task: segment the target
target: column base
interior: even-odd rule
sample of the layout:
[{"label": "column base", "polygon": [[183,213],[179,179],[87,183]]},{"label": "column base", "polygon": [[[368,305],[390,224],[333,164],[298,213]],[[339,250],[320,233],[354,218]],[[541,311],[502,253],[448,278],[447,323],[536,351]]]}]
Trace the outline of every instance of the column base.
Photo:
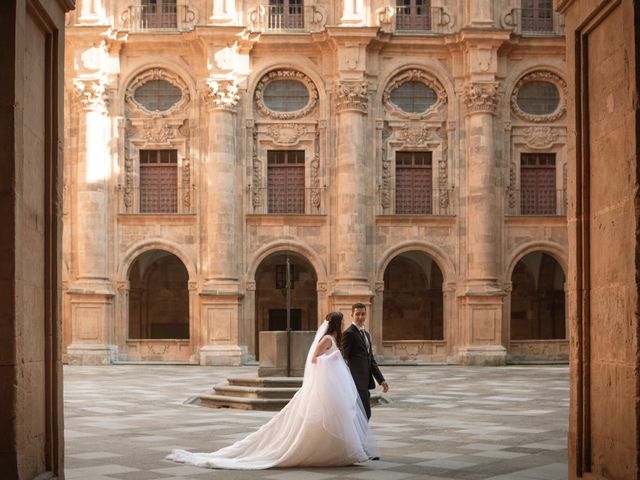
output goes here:
[{"label": "column base", "polygon": [[67,348],[67,352],[63,357],[63,363],[71,365],[108,365],[114,363],[117,358],[117,346],[113,345],[104,345],[98,344],[94,345],[88,344],[72,344]]},{"label": "column base", "polygon": [[246,346],[234,345],[210,345],[201,347],[199,353],[200,361],[200,365],[215,366],[239,366],[248,360],[248,350]]},{"label": "column base", "polygon": [[465,366],[502,366],[506,365],[507,352],[505,347],[498,345],[489,345],[487,346],[477,346],[461,347],[458,352],[460,363]]}]

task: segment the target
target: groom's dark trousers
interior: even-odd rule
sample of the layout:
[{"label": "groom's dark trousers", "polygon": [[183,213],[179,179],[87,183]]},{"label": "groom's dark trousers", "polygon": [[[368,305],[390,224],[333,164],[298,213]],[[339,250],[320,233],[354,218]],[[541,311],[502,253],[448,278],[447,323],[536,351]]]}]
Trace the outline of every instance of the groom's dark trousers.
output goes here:
[{"label": "groom's dark trousers", "polygon": [[[369,390],[375,388],[374,378],[381,385],[385,380],[374,358],[371,346],[372,345],[370,335],[365,331],[363,335],[356,326],[353,324],[343,332],[342,341],[342,352],[346,362],[349,367],[368,419],[371,417],[370,394]],[[367,338],[365,342],[364,334]]]}]

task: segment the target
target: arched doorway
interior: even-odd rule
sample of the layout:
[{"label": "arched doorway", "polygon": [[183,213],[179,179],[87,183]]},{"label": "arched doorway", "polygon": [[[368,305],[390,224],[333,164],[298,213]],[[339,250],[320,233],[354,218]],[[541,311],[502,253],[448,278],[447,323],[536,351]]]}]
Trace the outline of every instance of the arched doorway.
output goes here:
[{"label": "arched doorway", "polygon": [[316,330],[318,322],[317,274],[310,262],[300,254],[288,251],[271,254],[262,261],[256,271],[255,279],[256,283],[255,312],[255,349],[256,359],[259,359],[259,331],[265,331],[286,330],[286,266],[288,257],[291,267],[291,297],[290,304],[291,326],[292,330]]},{"label": "arched doorway", "polygon": [[127,360],[150,360],[165,361],[188,360],[191,352],[190,343],[190,316],[189,307],[188,272],[182,261],[175,255],[164,250],[155,249],[144,252],[133,261],[128,273],[129,285],[127,355]]},{"label": "arched doorway", "polygon": [[511,341],[544,340],[566,340],[565,301],[565,275],[561,266],[554,257],[541,251],[537,251],[525,255],[516,265],[512,274],[512,288],[510,306],[511,310],[510,337]]},{"label": "arched doorway", "polygon": [[432,257],[421,251],[410,251],[400,254],[391,260],[384,272],[383,313],[383,341],[440,341],[444,340],[443,297],[443,273]]}]

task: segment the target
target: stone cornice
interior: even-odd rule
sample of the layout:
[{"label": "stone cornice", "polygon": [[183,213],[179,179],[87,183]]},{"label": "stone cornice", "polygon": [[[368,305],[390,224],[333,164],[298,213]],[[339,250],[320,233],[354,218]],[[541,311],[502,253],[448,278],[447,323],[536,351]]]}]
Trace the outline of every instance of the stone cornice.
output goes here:
[{"label": "stone cornice", "polygon": [[366,114],[368,106],[368,97],[367,95],[368,85],[366,81],[345,81],[336,83],[334,90],[335,96],[335,103],[337,112],[351,111],[355,111]]},{"label": "stone cornice", "polygon": [[498,82],[471,82],[465,85],[464,94],[464,102],[467,110],[467,114],[482,113],[486,113],[495,114],[496,112],[498,101]]},{"label": "stone cornice", "polygon": [[237,84],[233,80],[208,78],[206,82],[204,97],[205,102],[208,107],[213,110],[224,110],[236,113],[239,97]]}]

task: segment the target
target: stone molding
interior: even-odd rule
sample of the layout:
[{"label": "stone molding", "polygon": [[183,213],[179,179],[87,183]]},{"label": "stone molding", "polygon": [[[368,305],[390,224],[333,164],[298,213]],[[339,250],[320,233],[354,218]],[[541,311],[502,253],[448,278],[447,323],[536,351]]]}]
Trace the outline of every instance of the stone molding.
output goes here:
[{"label": "stone molding", "polygon": [[258,134],[256,126],[249,127],[251,133],[252,143],[252,175],[253,173],[252,192],[251,199],[254,210],[262,206],[262,162],[258,155]]},{"label": "stone molding", "polygon": [[310,163],[311,185],[311,204],[314,209],[319,210],[321,205],[320,174],[320,134],[319,130],[316,130],[314,150],[314,157]]},{"label": "stone molding", "polygon": [[223,110],[235,113],[240,99],[237,85],[235,81],[226,79],[222,80],[220,79],[208,78],[206,82],[205,92],[203,96],[205,103],[208,108],[215,110]]},{"label": "stone molding", "polygon": [[277,124],[268,126],[266,134],[271,138],[276,145],[288,146],[292,146],[297,144],[302,136],[307,133],[306,125],[289,123],[285,123],[281,124]]},{"label": "stone molding", "polygon": [[[447,103],[447,96],[444,88],[437,79],[422,70],[413,68],[402,72],[397,75],[388,83],[383,92],[382,99],[384,105],[390,112],[403,118],[414,119],[422,119],[433,113],[438,111],[441,107]],[[422,83],[427,87],[433,90],[437,96],[436,102],[430,106],[423,112],[406,112],[392,102],[390,98],[391,92],[397,88],[410,81],[416,81]]]},{"label": "stone molding", "polygon": [[[567,84],[562,78],[553,72],[540,70],[532,72],[522,77],[516,84],[512,92],[510,101],[512,113],[521,119],[528,121],[537,123],[544,122],[552,122],[558,120],[565,114],[567,107],[566,103],[567,89]],[[518,104],[517,99],[520,88],[527,83],[534,81],[545,81],[554,84],[558,90],[560,98],[558,106],[555,111],[547,115],[540,115],[530,114],[523,111]]]},{"label": "stone molding", "polygon": [[[311,113],[314,109],[317,103],[319,96],[317,88],[311,79],[306,75],[298,70],[281,68],[269,72],[262,77],[256,86],[255,95],[255,103],[256,107],[260,113],[270,118],[281,120],[287,120],[301,118]],[[297,80],[304,84],[307,89],[309,95],[309,99],[306,105],[301,109],[291,112],[279,112],[271,110],[265,105],[263,95],[265,89],[270,82],[279,80]]]},{"label": "stone molding", "polygon": [[[162,116],[173,114],[183,109],[188,103],[190,99],[190,93],[187,84],[176,74],[166,69],[158,67],[159,68],[151,68],[142,72],[131,81],[125,91],[125,102],[133,111],[137,111],[147,115]],[[135,91],[150,80],[163,80],[167,81],[176,87],[181,91],[181,99],[175,104],[168,109],[163,111],[151,111],[136,101],[134,97]]]},{"label": "stone molding", "polygon": [[557,142],[560,135],[560,130],[549,126],[532,126],[523,130],[524,140],[527,146],[532,149],[545,149],[549,148]]},{"label": "stone molding", "polygon": [[464,101],[468,115],[476,113],[484,113],[495,114],[497,109],[498,101],[498,82],[487,82],[485,83],[469,83],[465,86],[464,93]]},{"label": "stone molding", "polygon": [[106,113],[109,106],[109,100],[107,92],[107,85],[103,78],[93,78],[91,79],[74,79],[73,83],[75,92],[84,110]]},{"label": "stone molding", "polygon": [[336,110],[338,113],[346,111],[354,111],[362,113],[366,113],[368,108],[368,85],[366,81],[346,81],[344,82],[338,82],[335,86],[334,92],[335,94],[335,102]]}]

